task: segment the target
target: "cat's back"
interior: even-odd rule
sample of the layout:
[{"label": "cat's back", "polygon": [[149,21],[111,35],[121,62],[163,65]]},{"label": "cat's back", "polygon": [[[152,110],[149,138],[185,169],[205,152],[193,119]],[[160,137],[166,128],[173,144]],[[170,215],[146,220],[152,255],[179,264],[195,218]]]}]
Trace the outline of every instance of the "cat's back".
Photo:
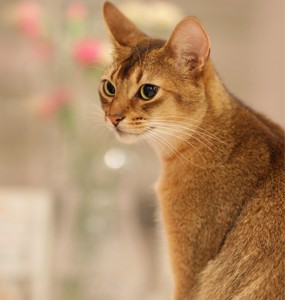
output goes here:
[{"label": "cat's back", "polygon": [[[240,119],[240,127],[242,123],[247,126],[250,125],[254,125],[247,128],[253,128],[263,134],[275,144],[283,150],[282,155],[281,155],[284,161],[285,138],[285,130],[280,126],[261,113],[255,111],[246,105],[237,98],[233,97],[233,101],[237,104],[237,118],[235,119]],[[249,134],[253,134],[252,133],[249,129]]]},{"label": "cat's back", "polygon": [[[282,128],[262,115],[253,111],[237,101],[236,106],[236,112],[233,118],[231,133],[235,136],[235,145],[233,149],[231,158],[228,162],[228,166],[239,164],[240,168],[244,170],[243,177],[256,178],[254,188],[248,190],[246,200],[240,210],[238,216],[225,236],[224,241],[217,256],[207,264],[206,268],[200,274],[198,283],[195,289],[195,300],[217,299],[254,300],[268,299],[285,300],[285,286],[284,282],[285,274],[285,169],[284,146],[284,132]],[[245,183],[239,179],[236,188],[240,190],[244,189]],[[229,196],[232,191],[228,190]],[[248,175],[245,169],[249,170]]]},{"label": "cat's back", "polygon": [[247,203],[227,236],[219,254],[214,260],[210,261],[204,271],[200,274],[199,283],[196,288],[196,296],[194,299],[204,300],[208,299],[263,300],[268,299],[281,300],[285,300],[285,289],[284,285],[285,269],[285,227],[284,172],[281,168],[273,171],[262,187],[257,192],[253,198]]},{"label": "cat's back", "polygon": [[284,283],[285,273],[285,170],[284,147],[284,131],[277,125],[265,117],[242,106],[237,122],[242,135],[246,133],[243,138],[248,138],[251,147],[255,144],[267,150],[256,149],[256,155],[267,155],[270,163],[266,165],[267,170],[266,175],[261,177],[258,185],[241,210],[239,215],[226,236],[220,251],[216,258],[209,262],[207,266],[200,275],[194,299],[204,300],[208,299],[263,300],[268,299],[285,300],[285,287]]},{"label": "cat's back", "polygon": [[[235,99],[234,112],[232,119],[232,127],[228,136],[231,136],[233,143],[229,146],[231,153],[240,153],[240,157],[238,159],[241,163],[240,167],[250,166],[250,171],[258,180],[257,185],[262,188],[263,183],[272,175],[273,179],[272,185],[276,186],[284,190],[285,183],[284,179],[285,163],[285,133],[284,129],[260,113],[256,112],[239,101]],[[237,156],[231,155],[233,160],[237,159]],[[261,174],[257,175],[262,168],[263,170]],[[282,178],[279,182],[278,178]],[[242,164],[244,159],[244,166]]]}]

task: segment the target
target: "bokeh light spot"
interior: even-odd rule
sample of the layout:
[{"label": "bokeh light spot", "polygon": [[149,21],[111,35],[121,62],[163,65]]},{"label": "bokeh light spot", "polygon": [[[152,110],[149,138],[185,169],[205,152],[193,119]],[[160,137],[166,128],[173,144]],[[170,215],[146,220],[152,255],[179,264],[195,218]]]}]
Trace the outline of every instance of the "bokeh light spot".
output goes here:
[{"label": "bokeh light spot", "polygon": [[125,152],[122,149],[114,148],[106,152],[105,157],[104,155],[104,160],[106,164],[109,168],[115,169],[119,169],[125,165],[126,161],[126,156]]}]

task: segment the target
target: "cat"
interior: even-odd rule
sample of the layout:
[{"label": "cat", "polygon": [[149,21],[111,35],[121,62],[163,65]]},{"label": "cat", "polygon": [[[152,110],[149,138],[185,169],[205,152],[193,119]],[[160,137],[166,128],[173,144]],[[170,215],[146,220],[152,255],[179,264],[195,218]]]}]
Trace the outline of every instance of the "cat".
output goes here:
[{"label": "cat", "polygon": [[143,139],[147,140],[156,151],[161,162],[161,173],[156,187],[162,219],[165,229],[174,284],[173,300],[220,300],[233,299],[238,300],[285,299],[285,194],[284,133],[283,129],[262,115],[254,111],[230,94],[217,74],[210,59],[210,43],[208,35],[198,19],[186,16],[175,28],[167,41],[150,37],[141,31],[110,2],[106,2],[102,11],[114,46],[113,63],[102,77],[99,92],[106,123],[121,142],[130,143]]}]

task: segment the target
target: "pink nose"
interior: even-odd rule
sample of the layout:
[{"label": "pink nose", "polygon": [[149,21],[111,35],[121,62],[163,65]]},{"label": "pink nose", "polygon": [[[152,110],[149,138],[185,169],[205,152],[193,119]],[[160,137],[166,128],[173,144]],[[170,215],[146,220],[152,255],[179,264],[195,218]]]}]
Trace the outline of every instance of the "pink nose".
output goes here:
[{"label": "pink nose", "polygon": [[114,126],[117,126],[118,125],[120,121],[122,121],[125,117],[120,114],[117,114],[113,115],[109,115],[108,117]]}]

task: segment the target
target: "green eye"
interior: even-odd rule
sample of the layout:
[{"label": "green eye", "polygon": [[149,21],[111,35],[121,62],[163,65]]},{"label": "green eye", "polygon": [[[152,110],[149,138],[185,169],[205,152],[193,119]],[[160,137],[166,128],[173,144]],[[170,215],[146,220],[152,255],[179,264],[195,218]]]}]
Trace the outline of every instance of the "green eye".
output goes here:
[{"label": "green eye", "polygon": [[103,90],[106,95],[110,97],[114,96],[116,91],[115,87],[113,85],[110,81],[106,80],[105,80],[103,84]]},{"label": "green eye", "polygon": [[141,86],[139,90],[139,96],[144,100],[149,100],[151,99],[157,94],[158,88],[157,86],[150,84],[145,84]]}]

